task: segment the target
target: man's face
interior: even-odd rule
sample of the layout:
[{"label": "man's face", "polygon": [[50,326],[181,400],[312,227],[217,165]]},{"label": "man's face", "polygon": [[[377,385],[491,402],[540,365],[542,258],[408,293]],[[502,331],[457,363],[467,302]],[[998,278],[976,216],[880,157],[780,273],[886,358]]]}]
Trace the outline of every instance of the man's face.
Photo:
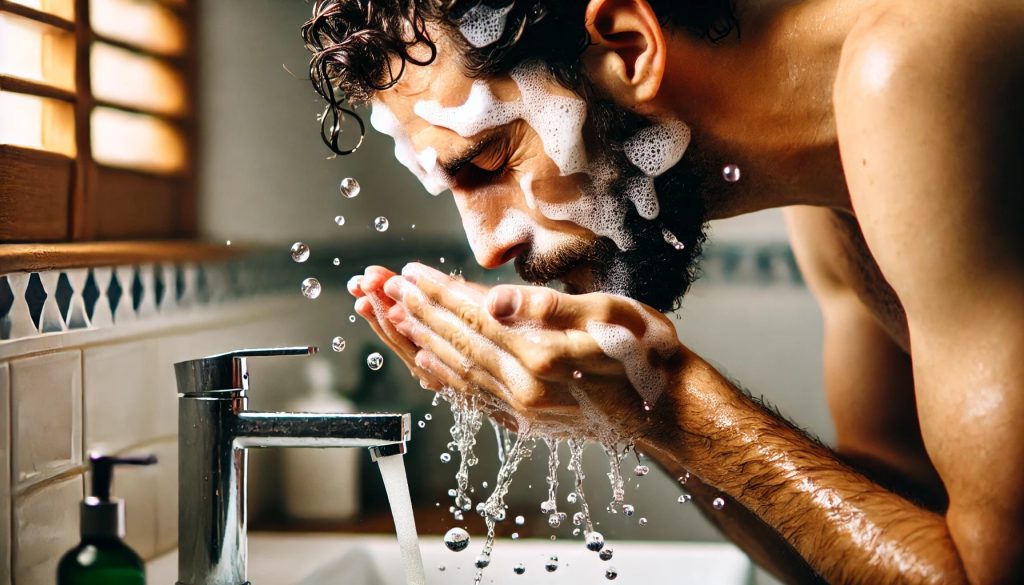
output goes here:
[{"label": "man's face", "polygon": [[[396,157],[420,178],[427,190],[435,194],[451,188],[477,262],[490,269],[514,259],[518,273],[531,283],[561,280],[570,292],[600,291],[624,294],[666,311],[689,284],[688,275],[702,239],[703,214],[692,194],[683,208],[684,223],[679,224],[680,206],[658,209],[653,178],[637,167],[672,166],[687,146],[689,133],[679,122],[668,127],[670,141],[651,144],[628,140],[639,130],[655,128],[645,121],[634,122],[635,128],[620,128],[597,135],[587,103],[534,66],[520,66],[506,76],[477,81],[466,76],[457,60],[449,57],[452,45],[438,41],[438,57],[429,67],[409,66],[398,85],[375,96],[371,124],[396,140]],[[637,166],[635,153],[652,153],[656,159]],[[674,237],[691,249],[678,250],[669,243]],[[674,193],[662,201],[680,199]]]}]

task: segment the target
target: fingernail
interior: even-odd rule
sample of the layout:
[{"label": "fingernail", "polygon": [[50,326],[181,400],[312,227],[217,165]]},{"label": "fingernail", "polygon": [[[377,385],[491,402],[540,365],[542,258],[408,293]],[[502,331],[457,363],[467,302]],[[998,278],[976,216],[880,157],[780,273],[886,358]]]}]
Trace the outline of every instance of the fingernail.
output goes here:
[{"label": "fingernail", "polygon": [[489,293],[489,311],[493,317],[500,319],[513,316],[518,310],[521,304],[521,293],[518,288],[510,287],[502,287],[498,286]]},{"label": "fingernail", "polygon": [[402,276],[411,283],[416,284],[418,280],[418,268],[416,264],[411,263],[404,266],[401,272]]},{"label": "fingernail", "polygon": [[347,284],[347,288],[350,292],[354,293],[358,289],[360,284],[363,277],[362,275],[355,275],[348,280]]},{"label": "fingernail", "polygon": [[400,300],[402,278],[392,277],[387,280],[384,286],[384,292],[393,299]]}]

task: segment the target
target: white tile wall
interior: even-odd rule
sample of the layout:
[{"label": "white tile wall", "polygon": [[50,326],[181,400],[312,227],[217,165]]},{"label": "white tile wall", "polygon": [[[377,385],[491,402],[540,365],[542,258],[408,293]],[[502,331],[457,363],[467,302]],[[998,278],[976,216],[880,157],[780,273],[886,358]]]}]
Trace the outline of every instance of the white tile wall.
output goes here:
[{"label": "white tile wall", "polygon": [[0,585],[10,585],[10,565],[11,561],[10,552],[11,543],[10,536],[11,519],[10,474],[10,400],[9,375],[9,366],[3,362],[0,366]]},{"label": "white tile wall", "polygon": [[[156,466],[139,467],[135,466],[122,466],[116,470],[112,493],[113,497],[125,499],[126,529],[125,542],[143,558],[152,558],[156,551],[157,503],[156,496],[160,474]],[[141,455],[155,452],[150,446],[125,452],[121,455]]]},{"label": "white tile wall", "polygon": [[13,459],[12,469],[16,491],[81,465],[82,447],[81,351],[72,350],[20,359],[10,362]]},{"label": "white tile wall", "polygon": [[157,366],[157,340],[143,340],[85,349],[83,353],[84,367],[85,448],[87,452],[119,453],[134,445],[156,438],[157,380],[159,374]]},{"label": "white tile wall", "polygon": [[79,504],[83,497],[83,475],[79,475],[55,483],[31,489],[15,498],[14,513],[14,582],[20,585],[43,585],[55,582],[57,565],[61,556],[79,542]]}]

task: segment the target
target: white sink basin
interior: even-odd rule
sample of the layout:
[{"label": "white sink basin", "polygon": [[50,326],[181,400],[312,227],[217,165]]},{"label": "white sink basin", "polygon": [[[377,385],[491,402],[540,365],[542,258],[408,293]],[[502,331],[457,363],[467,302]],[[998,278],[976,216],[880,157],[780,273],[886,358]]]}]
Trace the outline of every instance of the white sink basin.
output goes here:
[{"label": "white sink basin", "polygon": [[[605,571],[612,566],[619,572],[615,583],[642,585],[669,584],[690,585],[746,585],[753,582],[753,568],[747,556],[732,545],[711,543],[608,542],[615,552],[612,561],[602,561],[578,540],[556,542],[525,539],[514,541],[504,540],[497,541],[490,566],[484,572],[484,583],[498,585],[605,583]],[[249,577],[254,585],[401,585],[405,579],[397,542],[393,537],[352,535],[316,535],[252,534],[249,540]],[[482,537],[475,536],[469,548],[459,553],[448,551],[439,536],[427,536],[420,541],[428,585],[472,584],[475,572],[474,561],[483,543]],[[150,563],[147,568],[148,582],[158,585],[174,584],[177,571],[177,554],[171,553]],[[558,555],[559,569],[549,573],[544,566],[551,555]],[[526,565],[525,575],[516,575],[512,568],[519,563]]]}]

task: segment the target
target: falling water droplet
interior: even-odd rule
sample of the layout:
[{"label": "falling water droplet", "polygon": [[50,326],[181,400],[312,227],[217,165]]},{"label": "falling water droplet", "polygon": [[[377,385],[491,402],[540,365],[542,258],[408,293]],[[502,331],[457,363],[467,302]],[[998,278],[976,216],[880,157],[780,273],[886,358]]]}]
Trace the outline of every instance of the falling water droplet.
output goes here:
[{"label": "falling water droplet", "polygon": [[315,299],[319,297],[322,291],[322,287],[319,281],[315,278],[310,277],[303,280],[301,284],[301,291],[304,296],[309,299]]},{"label": "falling water droplet", "polygon": [[308,245],[302,242],[295,242],[290,249],[291,256],[294,261],[298,263],[303,263],[310,257],[310,249]]},{"label": "falling water droplet", "polygon": [[439,402],[440,396],[439,394],[434,394],[434,395],[431,402],[431,406],[434,407],[438,406]]},{"label": "falling water droplet", "polygon": [[647,520],[645,517],[643,517],[639,519],[638,523],[642,528],[642,526],[646,526],[648,521]]},{"label": "falling water droplet", "polygon": [[716,497],[712,503],[712,507],[716,510],[720,510],[724,508],[725,502],[724,498],[720,497]]},{"label": "falling water droplet", "polygon": [[374,228],[379,232],[384,232],[388,230],[389,226],[389,222],[387,218],[383,216],[378,216],[374,221]]},{"label": "falling water droplet", "polygon": [[584,522],[585,518],[583,512],[576,512],[573,517],[572,521],[574,525],[579,526]]},{"label": "falling water droplet", "polygon": [[523,563],[519,563],[514,566],[513,570],[515,574],[520,575],[524,574],[526,570],[525,566]]},{"label": "falling water droplet", "polygon": [[339,266],[341,262],[340,259],[341,258],[335,257],[332,262],[333,265],[335,266]]},{"label": "falling water droplet", "polygon": [[682,494],[677,498],[677,502],[681,504],[683,504],[689,502],[692,498],[693,497],[688,494]]},{"label": "falling water droplet", "polygon": [[370,369],[375,371],[381,369],[384,363],[384,359],[382,355],[378,352],[372,352],[367,358],[367,365]]},{"label": "falling water droplet", "polygon": [[613,549],[609,548],[605,548],[599,552],[599,558],[604,561],[608,561],[612,559],[614,553]]},{"label": "falling water droplet", "polygon": [[583,375],[583,373],[579,370],[574,370],[572,374],[572,377],[577,380],[582,379]]},{"label": "falling water droplet", "polygon": [[552,555],[545,564],[545,569],[549,572],[553,572],[557,570],[559,565],[558,564],[558,556]]},{"label": "falling water droplet", "polygon": [[485,489],[489,487],[489,485],[487,481],[483,481],[481,485],[481,487]]},{"label": "falling water droplet", "polygon": [[339,215],[334,218],[334,222],[339,226],[343,226],[345,223],[345,217],[341,215]]},{"label": "falling water droplet", "polygon": [[738,165],[732,164],[727,164],[723,169],[723,178],[728,182],[733,183],[738,182],[741,178],[741,171]]},{"label": "falling water droplet", "polygon": [[425,414],[424,415],[424,419],[428,421],[432,420],[432,414],[428,413],[427,413]]},{"label": "falling water droplet", "polygon": [[518,540],[519,536],[518,532],[513,532],[511,535],[511,539],[514,540]]},{"label": "falling water droplet", "polygon": [[348,318],[348,322],[351,323],[355,323],[356,321],[356,316],[354,315],[349,315]]},{"label": "falling water droplet", "polygon": [[440,263],[443,264],[445,263],[445,259],[444,257],[440,257]]},{"label": "falling water droplet", "polygon": [[577,492],[570,492],[566,497],[567,502],[571,504],[575,504],[577,501],[578,497],[576,493]]},{"label": "falling water droplet", "polygon": [[629,504],[626,504],[622,506],[622,511],[625,516],[629,517],[633,515],[635,511],[634,506]]},{"label": "falling water droplet", "polygon": [[342,352],[346,347],[346,342],[344,338],[340,336],[337,336],[332,339],[331,345],[333,352]]},{"label": "falling water droplet", "polygon": [[226,240],[226,244],[227,246],[231,246],[232,245],[232,241],[230,240]]},{"label": "falling water droplet", "polygon": [[339,184],[339,191],[342,196],[346,198],[353,198],[359,195],[361,188],[360,184],[355,178],[348,177],[341,180]]},{"label": "falling water droplet", "polygon": [[690,473],[689,472],[685,472],[682,476],[678,477],[677,480],[680,484],[686,484],[690,477]]},{"label": "falling water droplet", "polygon": [[443,572],[446,570],[446,566],[442,564],[438,566],[438,571]]},{"label": "falling water droplet", "polygon": [[466,530],[459,527],[455,527],[446,532],[443,539],[446,546],[451,550],[455,552],[460,552],[466,549],[470,542],[470,536]]},{"label": "falling water droplet", "polygon": [[554,502],[549,500],[540,503],[540,509],[542,513],[548,514],[552,512],[557,508]]},{"label": "falling water droplet", "polygon": [[550,514],[548,518],[548,523],[550,527],[554,528],[558,528],[561,524],[561,520],[558,514]]},{"label": "falling water droplet", "polygon": [[447,463],[451,461],[451,455],[448,453],[442,453],[440,456],[440,461],[443,463]]},{"label": "falling water droplet", "polygon": [[602,550],[605,544],[605,540],[602,534],[595,531],[593,531],[586,534],[585,539],[586,548],[591,551],[598,552]]},{"label": "falling water droplet", "polygon": [[644,465],[637,465],[634,470],[636,476],[641,477],[646,476],[650,470],[648,466]]},{"label": "falling water droplet", "polygon": [[452,488],[448,490],[447,495],[452,497],[456,496],[457,492],[454,488]]},{"label": "falling water droplet", "polygon": [[514,520],[514,521],[517,526],[522,526],[525,524],[525,520],[524,516],[520,515],[517,515]]},{"label": "falling water droplet", "polygon": [[605,576],[607,580],[613,580],[617,578],[618,574],[617,570],[613,567],[609,567],[606,571]]},{"label": "falling water droplet", "polygon": [[418,421],[418,427],[422,429],[423,428],[425,428],[426,424],[425,422],[421,420],[422,421]]}]

